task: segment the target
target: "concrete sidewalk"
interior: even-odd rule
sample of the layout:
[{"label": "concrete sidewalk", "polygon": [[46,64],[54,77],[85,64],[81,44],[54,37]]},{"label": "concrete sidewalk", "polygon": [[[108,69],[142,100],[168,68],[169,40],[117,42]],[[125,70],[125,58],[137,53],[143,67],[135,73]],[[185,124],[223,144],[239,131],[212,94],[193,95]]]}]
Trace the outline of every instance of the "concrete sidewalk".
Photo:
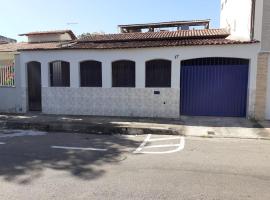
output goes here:
[{"label": "concrete sidewalk", "polygon": [[201,137],[241,138],[250,139],[270,139],[270,122],[264,122],[261,123],[241,118],[228,118],[206,117],[181,117],[181,119],[162,119],[140,118],[110,117],[78,116],[67,116],[53,115],[31,114],[19,115],[9,114],[0,114],[0,128],[5,129],[31,129],[52,132],[68,132],[102,134],[130,134],[134,135],[138,134],[154,134],[177,135]]}]

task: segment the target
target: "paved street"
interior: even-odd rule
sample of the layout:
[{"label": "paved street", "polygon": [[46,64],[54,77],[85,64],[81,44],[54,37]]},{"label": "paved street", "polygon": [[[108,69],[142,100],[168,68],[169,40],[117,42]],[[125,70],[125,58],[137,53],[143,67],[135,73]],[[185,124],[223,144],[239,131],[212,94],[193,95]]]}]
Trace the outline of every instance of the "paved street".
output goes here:
[{"label": "paved street", "polygon": [[82,199],[173,199],[196,200],[244,200],[248,199],[257,200],[270,200],[270,140],[216,139],[157,135],[123,136],[95,135],[39,132],[29,131],[0,131],[0,200],[63,199],[67,200]]}]

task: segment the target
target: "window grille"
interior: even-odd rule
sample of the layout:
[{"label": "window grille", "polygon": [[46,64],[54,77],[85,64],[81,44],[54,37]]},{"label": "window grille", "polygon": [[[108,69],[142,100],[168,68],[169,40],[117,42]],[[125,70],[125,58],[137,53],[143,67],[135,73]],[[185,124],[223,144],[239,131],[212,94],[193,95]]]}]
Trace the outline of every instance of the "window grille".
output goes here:
[{"label": "window grille", "polygon": [[5,65],[1,66],[0,64],[0,86],[5,87],[14,87],[15,85],[15,72],[14,63],[13,63],[9,65]]}]

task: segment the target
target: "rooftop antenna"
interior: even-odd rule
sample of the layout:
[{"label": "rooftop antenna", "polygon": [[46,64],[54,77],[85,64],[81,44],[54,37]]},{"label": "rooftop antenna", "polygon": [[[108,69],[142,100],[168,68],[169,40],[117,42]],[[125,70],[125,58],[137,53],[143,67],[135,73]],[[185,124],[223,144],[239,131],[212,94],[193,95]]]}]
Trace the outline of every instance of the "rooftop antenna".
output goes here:
[{"label": "rooftop antenna", "polygon": [[68,27],[80,24],[77,22],[68,22],[66,24]]}]

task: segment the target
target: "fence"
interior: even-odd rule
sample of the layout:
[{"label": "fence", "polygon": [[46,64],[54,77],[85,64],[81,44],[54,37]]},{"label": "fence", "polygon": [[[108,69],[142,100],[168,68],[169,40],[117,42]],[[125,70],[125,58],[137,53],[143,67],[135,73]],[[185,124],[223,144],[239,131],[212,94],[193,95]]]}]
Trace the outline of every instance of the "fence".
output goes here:
[{"label": "fence", "polygon": [[8,87],[14,87],[15,85],[15,73],[14,64],[10,65],[4,66],[0,66],[0,88],[1,86]]}]

